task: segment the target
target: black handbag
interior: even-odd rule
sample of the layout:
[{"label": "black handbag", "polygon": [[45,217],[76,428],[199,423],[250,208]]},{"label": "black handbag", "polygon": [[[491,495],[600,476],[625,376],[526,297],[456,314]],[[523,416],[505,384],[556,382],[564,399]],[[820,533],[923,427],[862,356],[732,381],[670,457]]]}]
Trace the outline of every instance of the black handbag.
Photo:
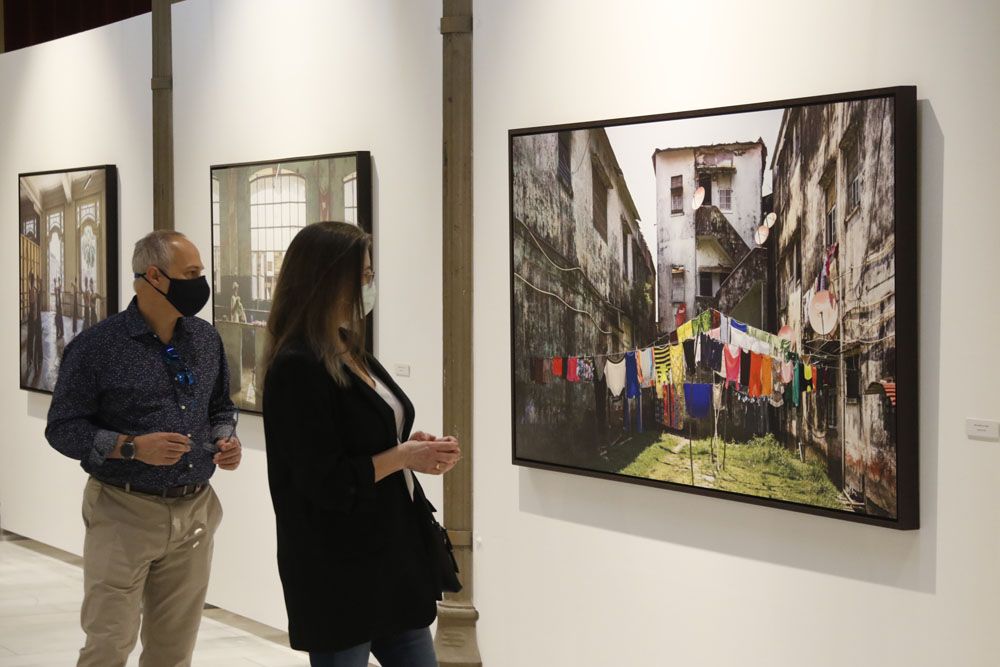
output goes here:
[{"label": "black handbag", "polygon": [[424,495],[421,487],[418,498],[422,510],[422,521],[435,583],[441,592],[459,593],[462,589],[462,585],[458,577],[459,571],[458,565],[454,556],[453,547],[446,529],[440,525],[433,515],[437,511]]}]

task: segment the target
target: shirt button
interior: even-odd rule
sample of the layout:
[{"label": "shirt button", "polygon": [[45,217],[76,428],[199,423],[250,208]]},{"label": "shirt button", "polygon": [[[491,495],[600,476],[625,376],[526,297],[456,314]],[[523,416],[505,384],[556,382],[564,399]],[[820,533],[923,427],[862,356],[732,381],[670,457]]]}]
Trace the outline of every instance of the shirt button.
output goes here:
[{"label": "shirt button", "polygon": [[188,438],[192,438],[193,437],[191,433],[188,433],[187,436]]},{"label": "shirt button", "polygon": [[189,462],[188,469],[193,469],[193,464],[190,464]]},{"label": "shirt button", "polygon": [[181,405],[180,408],[182,411],[187,409],[185,405]]}]

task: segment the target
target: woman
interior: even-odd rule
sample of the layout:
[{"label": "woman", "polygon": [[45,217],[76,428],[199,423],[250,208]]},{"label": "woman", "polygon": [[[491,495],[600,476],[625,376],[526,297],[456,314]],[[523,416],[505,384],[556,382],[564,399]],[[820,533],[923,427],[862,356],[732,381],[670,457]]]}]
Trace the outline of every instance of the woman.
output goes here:
[{"label": "woman", "polygon": [[263,403],[269,482],[277,526],[278,562],[288,614],[291,646],[309,652],[313,667],[367,667],[370,651],[386,667],[435,667],[437,663],[428,627],[434,619],[440,589],[435,580],[424,536],[426,513],[422,491],[412,471],[434,474],[448,473],[461,457],[457,440],[410,432],[414,416],[412,404],[379,362],[365,351],[365,319],[375,304],[369,237],[355,225],[325,221],[307,226],[293,239],[283,261],[268,322],[271,343],[267,355]]}]

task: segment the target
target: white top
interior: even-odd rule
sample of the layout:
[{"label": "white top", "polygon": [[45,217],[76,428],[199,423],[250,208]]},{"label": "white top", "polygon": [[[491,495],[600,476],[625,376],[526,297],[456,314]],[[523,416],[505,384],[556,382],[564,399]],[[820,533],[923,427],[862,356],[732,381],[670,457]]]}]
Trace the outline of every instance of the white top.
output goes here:
[{"label": "white top", "polygon": [[[404,425],[405,419],[405,413],[404,408],[401,402],[391,390],[373,374],[370,375],[375,385],[375,391],[386,403],[394,412],[397,430],[397,443],[399,443]],[[412,500],[414,496],[414,484],[412,471],[404,468],[403,472],[408,491]]]}]

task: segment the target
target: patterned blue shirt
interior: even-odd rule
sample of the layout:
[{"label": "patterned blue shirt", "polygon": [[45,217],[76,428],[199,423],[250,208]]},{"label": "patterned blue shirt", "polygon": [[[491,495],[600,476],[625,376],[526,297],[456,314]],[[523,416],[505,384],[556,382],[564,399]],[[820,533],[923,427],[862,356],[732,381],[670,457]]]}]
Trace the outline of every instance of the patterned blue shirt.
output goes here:
[{"label": "patterned blue shirt", "polygon": [[[181,361],[169,361],[163,344],[149,328],[134,298],[128,308],[78,335],[65,349],[48,417],[46,437],[54,449],[71,458],[81,461],[82,468],[99,480],[153,490],[206,482],[214,473],[214,441],[231,435],[236,410],[230,398],[228,367],[219,334],[209,323],[194,317],[178,319],[172,343]],[[115,446],[119,434],[140,435],[155,432],[181,433],[190,439],[191,450],[172,466],[153,466],[141,462],[106,458]],[[177,380],[177,369],[191,371],[193,384]]]}]

